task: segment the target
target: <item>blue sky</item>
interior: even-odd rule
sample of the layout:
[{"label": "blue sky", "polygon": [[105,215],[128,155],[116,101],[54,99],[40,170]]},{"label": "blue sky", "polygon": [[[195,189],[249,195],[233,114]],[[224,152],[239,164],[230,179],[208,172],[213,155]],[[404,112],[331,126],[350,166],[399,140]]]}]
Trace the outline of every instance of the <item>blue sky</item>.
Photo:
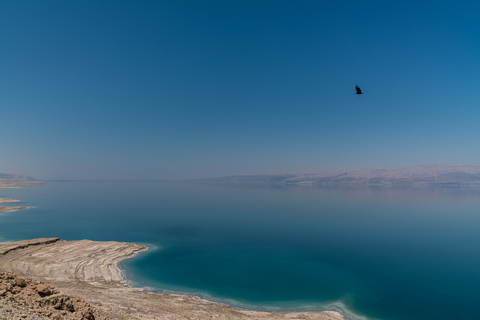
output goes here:
[{"label": "blue sky", "polygon": [[[0,172],[29,174],[40,179],[176,179],[300,170],[322,170],[331,171],[368,167],[453,163],[478,163],[480,130],[480,4],[474,1],[219,1],[15,1],[0,1]],[[354,95],[354,86],[358,83],[366,94]]]}]

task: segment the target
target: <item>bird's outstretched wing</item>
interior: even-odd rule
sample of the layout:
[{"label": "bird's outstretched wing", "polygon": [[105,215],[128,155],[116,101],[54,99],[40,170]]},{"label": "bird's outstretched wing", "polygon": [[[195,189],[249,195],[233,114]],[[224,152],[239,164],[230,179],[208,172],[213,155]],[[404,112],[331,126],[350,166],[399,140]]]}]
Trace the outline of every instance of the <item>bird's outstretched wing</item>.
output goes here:
[{"label": "bird's outstretched wing", "polygon": [[356,94],[363,94],[363,93],[358,85],[355,86],[356,92]]}]

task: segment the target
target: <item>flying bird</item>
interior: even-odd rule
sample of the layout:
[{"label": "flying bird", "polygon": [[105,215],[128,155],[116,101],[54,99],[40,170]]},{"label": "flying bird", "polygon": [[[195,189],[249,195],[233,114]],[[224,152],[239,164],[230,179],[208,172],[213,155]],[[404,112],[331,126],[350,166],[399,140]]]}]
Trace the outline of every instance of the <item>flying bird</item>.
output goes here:
[{"label": "flying bird", "polygon": [[356,92],[356,94],[363,94],[363,93],[358,85],[355,86]]}]

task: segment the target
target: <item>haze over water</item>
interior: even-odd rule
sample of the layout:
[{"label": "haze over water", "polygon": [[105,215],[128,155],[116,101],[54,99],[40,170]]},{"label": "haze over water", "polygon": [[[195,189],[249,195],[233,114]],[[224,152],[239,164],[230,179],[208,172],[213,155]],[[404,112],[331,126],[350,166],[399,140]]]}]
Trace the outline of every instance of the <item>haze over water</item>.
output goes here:
[{"label": "haze over water", "polygon": [[355,317],[392,320],[476,319],[480,314],[478,288],[480,284],[480,237],[478,233],[480,196],[478,191],[454,189],[348,189],[223,187],[162,183],[64,183],[0,190],[0,197],[20,198],[34,208],[0,215],[0,241],[6,241],[40,237],[58,237],[68,240],[83,239],[129,241],[150,245],[152,250],[122,264],[131,283],[152,290],[193,294],[209,299],[247,308],[271,310],[295,310],[342,309]]}]

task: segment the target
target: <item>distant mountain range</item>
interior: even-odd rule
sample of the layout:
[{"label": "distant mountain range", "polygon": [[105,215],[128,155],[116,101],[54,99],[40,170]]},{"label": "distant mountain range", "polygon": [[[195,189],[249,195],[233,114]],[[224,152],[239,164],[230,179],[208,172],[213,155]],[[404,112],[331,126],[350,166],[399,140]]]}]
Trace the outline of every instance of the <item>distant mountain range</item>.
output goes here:
[{"label": "distant mountain range", "polygon": [[273,174],[253,175],[243,175],[201,179],[190,180],[190,182],[197,183],[241,185],[277,185],[286,186],[290,185],[305,186],[459,186],[480,187],[480,164],[467,165],[459,164],[452,164],[450,165],[422,165],[403,167],[380,168],[366,169],[358,169],[336,172],[286,172]]}]

